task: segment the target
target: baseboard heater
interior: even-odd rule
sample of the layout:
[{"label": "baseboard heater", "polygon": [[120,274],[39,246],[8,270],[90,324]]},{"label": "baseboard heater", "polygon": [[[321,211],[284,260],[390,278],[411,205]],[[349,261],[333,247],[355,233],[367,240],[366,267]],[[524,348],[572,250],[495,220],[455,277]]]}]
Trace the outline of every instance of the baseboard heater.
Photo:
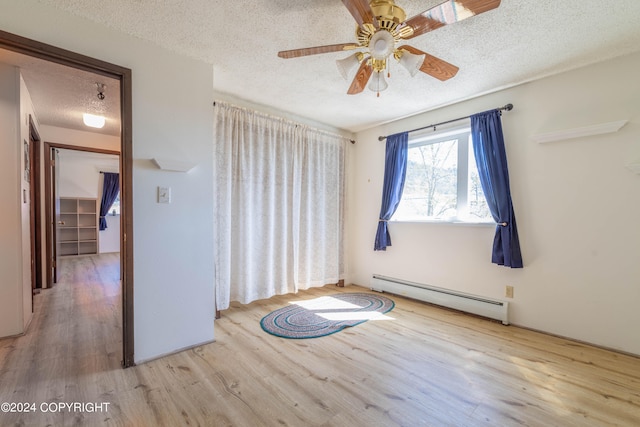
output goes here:
[{"label": "baseboard heater", "polygon": [[372,290],[380,292],[386,292],[415,299],[433,304],[458,310],[501,321],[505,325],[509,325],[508,314],[508,307],[509,303],[505,301],[495,300],[484,297],[450,290],[379,275],[373,275],[370,286]]}]

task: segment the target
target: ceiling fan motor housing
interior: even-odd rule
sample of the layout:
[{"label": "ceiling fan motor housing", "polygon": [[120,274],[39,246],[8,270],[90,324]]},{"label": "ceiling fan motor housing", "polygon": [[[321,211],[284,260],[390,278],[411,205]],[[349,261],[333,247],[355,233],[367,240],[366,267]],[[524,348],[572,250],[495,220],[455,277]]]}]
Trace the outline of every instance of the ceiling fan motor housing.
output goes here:
[{"label": "ceiling fan motor housing", "polygon": [[389,31],[394,31],[395,27],[406,20],[406,14],[403,9],[396,5],[393,0],[372,0],[370,4],[371,10],[378,21],[380,29],[385,29]]},{"label": "ceiling fan motor housing", "polygon": [[356,36],[360,46],[373,48],[370,44],[372,38],[376,33],[387,32],[397,41],[407,36],[407,31],[411,27],[397,28],[406,20],[406,14],[403,9],[395,4],[393,0],[372,0],[370,6],[373,13],[378,24],[378,28],[368,22],[356,28]]},{"label": "ceiling fan motor housing", "polygon": [[370,6],[374,16],[378,24],[378,28],[369,22],[357,27],[356,34],[359,45],[363,47],[368,47],[371,55],[371,64],[375,72],[382,72],[386,67],[386,61],[389,56],[395,52],[395,43],[405,36],[405,32],[397,31],[398,26],[406,20],[406,14],[403,9],[395,4],[393,0],[372,0]]}]

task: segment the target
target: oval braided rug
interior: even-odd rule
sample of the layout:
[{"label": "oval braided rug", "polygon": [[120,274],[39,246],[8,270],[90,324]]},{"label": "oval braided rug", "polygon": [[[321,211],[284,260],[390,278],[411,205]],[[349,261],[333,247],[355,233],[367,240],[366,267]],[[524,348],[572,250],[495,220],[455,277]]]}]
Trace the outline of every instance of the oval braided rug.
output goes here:
[{"label": "oval braided rug", "polygon": [[394,302],[388,298],[377,294],[361,293],[341,293],[308,300],[293,302],[288,306],[278,309],[263,317],[260,323],[263,330],[273,335],[285,338],[299,339],[320,337],[335,333],[347,327],[351,327],[369,320],[382,319],[387,318],[383,315],[394,308]]}]

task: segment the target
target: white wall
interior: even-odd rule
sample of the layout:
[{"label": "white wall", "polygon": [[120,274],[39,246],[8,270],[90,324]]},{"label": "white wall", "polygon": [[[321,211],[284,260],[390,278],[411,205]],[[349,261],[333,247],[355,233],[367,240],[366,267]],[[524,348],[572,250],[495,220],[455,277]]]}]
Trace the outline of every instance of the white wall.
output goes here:
[{"label": "white wall", "polygon": [[88,159],[74,154],[69,155],[69,150],[61,149],[59,152],[59,162],[55,167],[59,167],[59,185],[58,189],[60,197],[73,197],[92,198],[97,199],[100,195],[100,171],[96,168],[94,163]]},{"label": "white wall", "polygon": [[[491,297],[503,298],[506,284],[515,286],[515,297],[512,301],[512,322],[516,324],[640,355],[640,341],[638,337],[640,290],[640,176],[628,170],[625,164],[640,160],[640,82],[636,76],[640,66],[640,54],[635,54],[551,77],[358,133],[352,165],[356,172],[351,175],[352,194],[349,220],[352,283],[367,286],[373,272]],[[385,145],[378,137],[498,107],[511,102],[515,109],[502,115],[513,198],[525,268],[511,269],[490,264],[490,251],[494,233],[493,227],[440,224],[391,223],[390,230],[393,245],[385,252],[373,252],[373,245],[381,199]],[[628,118],[629,123],[617,133],[542,144],[533,143],[531,137],[539,133],[596,124]]]},{"label": "white wall", "polygon": [[19,133],[19,73],[17,69],[0,63],[0,132],[0,145],[3,154],[0,158],[0,198],[3,202],[0,209],[0,337],[15,335],[23,332],[22,263],[22,236],[21,232],[22,186],[20,175],[22,171],[22,144]]},{"label": "white wall", "polygon": [[[134,260],[135,360],[139,362],[213,339],[213,229],[212,222],[213,198],[212,173],[212,66],[159,48],[135,38],[123,35],[97,24],[61,12],[32,0],[5,0],[0,17],[0,29],[132,69],[133,79],[133,150],[135,159],[133,180],[134,216]],[[160,172],[149,160],[154,157],[166,157],[197,162],[198,166],[189,173]],[[172,186],[174,203],[163,206],[155,202],[157,185]]]},{"label": "white wall", "polygon": [[32,292],[30,250],[31,241],[30,218],[31,202],[30,198],[31,184],[25,175],[26,164],[24,142],[29,142],[29,116],[34,117],[34,123],[37,124],[30,96],[17,68],[0,63],[0,145],[3,154],[0,158],[0,199],[2,203],[0,210],[0,291],[0,338],[24,333],[32,319]]},{"label": "white wall", "polygon": [[99,247],[98,249],[99,253],[111,253],[120,252],[120,221],[121,219],[119,215],[113,216],[109,215],[105,217],[107,224],[107,230],[99,230]]},{"label": "white wall", "polygon": [[[27,167],[26,163],[24,143],[29,142],[30,136],[29,116],[33,118],[34,126],[38,129],[37,120],[30,95],[22,76],[20,76],[19,83],[20,94],[19,99],[19,107],[20,133],[18,143],[20,147],[20,171],[21,193],[23,197],[21,205],[22,265],[22,332],[26,331],[26,329],[32,318],[33,291],[32,286],[31,253],[31,177],[27,178],[24,171]],[[34,167],[29,166],[31,170]]]},{"label": "white wall", "polygon": [[39,127],[41,140],[52,143],[79,146],[83,147],[107,150],[120,152],[121,144],[119,136],[106,135],[94,132],[83,131],[46,125],[42,125]]}]

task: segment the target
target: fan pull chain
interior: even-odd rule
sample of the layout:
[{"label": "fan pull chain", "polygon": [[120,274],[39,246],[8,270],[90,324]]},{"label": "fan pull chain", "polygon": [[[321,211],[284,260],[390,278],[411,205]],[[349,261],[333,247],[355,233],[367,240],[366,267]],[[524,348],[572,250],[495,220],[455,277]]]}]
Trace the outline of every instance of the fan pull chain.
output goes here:
[{"label": "fan pull chain", "polygon": [[[388,60],[386,64],[387,72],[387,78],[390,78],[391,74],[390,73],[390,69],[389,62]],[[378,93],[378,98],[380,95],[378,91]]]}]

